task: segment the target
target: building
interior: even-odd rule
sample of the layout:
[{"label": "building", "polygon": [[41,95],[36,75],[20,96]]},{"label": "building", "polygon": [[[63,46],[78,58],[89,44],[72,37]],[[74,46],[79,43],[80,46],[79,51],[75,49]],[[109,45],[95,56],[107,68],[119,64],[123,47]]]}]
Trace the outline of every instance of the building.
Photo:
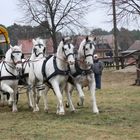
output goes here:
[{"label": "building", "polygon": [[[22,49],[23,53],[27,56],[30,56],[32,50],[33,42],[32,44],[32,39],[27,39],[29,40],[20,40],[18,41],[18,45],[22,44]],[[46,51],[48,54],[52,54],[53,52],[53,44],[51,39],[44,39],[44,41],[46,45]]]},{"label": "building", "polygon": [[[114,48],[113,43],[113,36],[111,35],[106,35],[104,36],[97,36],[97,44],[95,46],[95,53],[96,53],[100,56],[98,57],[105,58],[113,57]],[[23,52],[25,54],[29,55],[31,52],[33,43],[32,45],[32,39],[28,39],[30,40],[19,40],[18,43],[19,45],[22,44]],[[47,39],[44,39],[44,41],[46,44],[46,50],[47,54],[53,54],[53,43],[51,38]],[[79,46],[81,42],[85,37],[86,36],[75,36],[73,40],[73,43],[76,49],[78,49]]]}]

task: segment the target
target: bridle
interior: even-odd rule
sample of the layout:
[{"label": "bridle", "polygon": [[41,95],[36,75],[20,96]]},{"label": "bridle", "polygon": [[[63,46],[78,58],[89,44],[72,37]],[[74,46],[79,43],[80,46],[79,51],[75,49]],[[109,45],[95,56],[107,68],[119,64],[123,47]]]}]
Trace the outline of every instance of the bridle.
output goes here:
[{"label": "bridle", "polygon": [[[37,57],[42,54],[44,57],[45,51],[45,47],[43,51],[44,52],[39,52],[37,55],[37,49],[35,48],[34,47],[33,52],[34,52],[36,57]],[[43,44],[37,43],[39,44],[34,45],[37,46],[39,46],[39,48],[43,47]]]},{"label": "bridle", "polygon": [[86,46],[88,43],[91,50],[93,43],[94,42],[89,41],[87,42],[86,43],[83,47],[84,52],[84,56],[85,60],[86,58],[91,56],[93,59],[93,54],[89,53],[91,54],[86,54]]},{"label": "bridle", "polygon": [[[62,50],[67,60],[70,55],[74,56],[74,53],[70,53],[66,54],[65,49],[66,48],[62,47]],[[71,45],[70,47],[70,43],[68,43],[68,47],[70,50]]]},{"label": "bridle", "polygon": [[14,57],[13,53],[14,54],[17,53],[21,53],[22,54],[21,58],[22,60],[23,55],[21,51],[13,51],[11,54],[11,58],[13,62],[14,66],[15,65],[22,63],[22,61],[19,61],[15,62]]}]

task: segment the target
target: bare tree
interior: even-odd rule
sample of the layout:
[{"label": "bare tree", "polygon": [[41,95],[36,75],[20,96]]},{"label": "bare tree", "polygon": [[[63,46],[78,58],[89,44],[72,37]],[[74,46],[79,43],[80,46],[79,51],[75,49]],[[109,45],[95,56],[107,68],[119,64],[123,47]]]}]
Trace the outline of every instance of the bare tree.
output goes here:
[{"label": "bare tree", "polygon": [[[116,15],[117,23],[126,23],[128,24],[135,21],[137,23],[139,23],[140,21],[139,22],[140,18],[140,0],[115,0],[116,11]],[[100,4],[102,4],[106,7],[108,6],[109,10],[110,8],[109,12],[110,10],[109,14],[112,15],[112,0],[97,0]]]},{"label": "bare tree", "polygon": [[43,26],[48,30],[53,41],[54,52],[56,52],[57,46],[57,38],[56,33],[62,30],[73,30],[74,27],[81,27],[83,26],[81,22],[80,23],[80,19],[84,19],[83,18],[91,6],[92,0],[19,0],[19,7],[21,8],[25,15],[24,20],[29,23],[35,22],[36,23]]}]

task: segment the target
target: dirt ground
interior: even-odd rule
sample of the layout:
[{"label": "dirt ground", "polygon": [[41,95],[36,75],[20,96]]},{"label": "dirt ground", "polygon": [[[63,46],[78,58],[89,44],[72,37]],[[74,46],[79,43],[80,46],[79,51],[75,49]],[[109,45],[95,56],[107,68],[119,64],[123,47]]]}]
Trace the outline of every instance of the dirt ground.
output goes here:
[{"label": "dirt ground", "polygon": [[135,83],[136,77],[136,71],[135,67],[126,67],[128,68],[118,70],[110,69],[111,70],[107,69],[104,69],[102,77],[102,88],[118,88],[122,86],[129,86]]}]

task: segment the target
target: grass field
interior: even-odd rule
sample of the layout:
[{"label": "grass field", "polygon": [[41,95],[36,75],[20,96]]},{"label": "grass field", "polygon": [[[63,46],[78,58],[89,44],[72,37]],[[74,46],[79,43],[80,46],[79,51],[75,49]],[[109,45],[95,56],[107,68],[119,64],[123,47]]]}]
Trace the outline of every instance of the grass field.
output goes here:
[{"label": "grass field", "polygon": [[[21,93],[20,98],[18,105],[19,112],[13,114],[8,106],[0,107],[0,140],[139,140],[140,138],[140,87],[136,86],[131,86],[134,82],[136,77],[136,73],[126,73],[114,72],[111,70],[107,71],[105,70],[102,77],[102,90],[97,90],[96,95],[98,108],[99,106],[100,114],[98,115],[91,113],[90,95],[86,88],[84,89],[86,93],[85,98],[85,103],[83,108],[76,107],[76,113],[72,113],[66,108],[66,116],[59,116],[55,114],[56,110],[56,99],[53,93],[50,92],[48,96],[49,100],[49,113],[45,113],[43,110],[43,102],[41,99],[40,108],[40,112],[34,113],[28,109],[26,95]],[[78,99],[76,92],[72,97],[75,105],[76,106],[76,102]]]}]

